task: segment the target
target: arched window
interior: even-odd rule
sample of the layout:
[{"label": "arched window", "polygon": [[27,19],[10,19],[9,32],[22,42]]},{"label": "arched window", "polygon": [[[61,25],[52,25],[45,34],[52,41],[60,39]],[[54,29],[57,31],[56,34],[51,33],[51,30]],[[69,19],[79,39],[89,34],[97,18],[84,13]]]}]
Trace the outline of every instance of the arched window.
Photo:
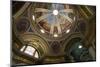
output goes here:
[{"label": "arched window", "polygon": [[39,58],[39,53],[38,52],[34,47],[30,46],[23,46],[20,50],[20,51],[25,53],[26,54],[27,54],[36,58]]}]

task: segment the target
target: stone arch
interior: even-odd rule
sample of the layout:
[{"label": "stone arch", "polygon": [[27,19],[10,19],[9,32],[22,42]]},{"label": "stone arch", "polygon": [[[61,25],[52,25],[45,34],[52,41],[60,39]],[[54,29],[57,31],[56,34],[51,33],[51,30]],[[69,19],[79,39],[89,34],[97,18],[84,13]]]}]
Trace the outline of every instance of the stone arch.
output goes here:
[{"label": "stone arch", "polygon": [[38,51],[39,53],[40,51],[41,57],[42,58],[48,54],[49,52],[49,47],[48,42],[39,36],[35,34],[25,34],[20,36],[22,37],[22,38],[25,42],[33,44],[31,46],[35,47]]}]

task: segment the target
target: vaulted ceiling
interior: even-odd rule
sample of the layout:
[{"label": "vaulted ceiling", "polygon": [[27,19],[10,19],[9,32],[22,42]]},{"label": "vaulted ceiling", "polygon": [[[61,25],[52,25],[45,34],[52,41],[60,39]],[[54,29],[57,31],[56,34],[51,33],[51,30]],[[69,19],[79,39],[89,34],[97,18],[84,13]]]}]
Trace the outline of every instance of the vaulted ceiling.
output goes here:
[{"label": "vaulted ceiling", "polygon": [[91,61],[96,60],[95,58],[95,54],[96,46],[95,48],[96,42],[96,10],[95,6],[81,5],[67,4],[49,3],[30,2],[21,2],[13,1],[12,4],[12,36],[12,45],[13,51],[12,49],[13,57],[13,64],[23,65],[24,64],[37,64],[56,63],[70,62],[87,61]]}]

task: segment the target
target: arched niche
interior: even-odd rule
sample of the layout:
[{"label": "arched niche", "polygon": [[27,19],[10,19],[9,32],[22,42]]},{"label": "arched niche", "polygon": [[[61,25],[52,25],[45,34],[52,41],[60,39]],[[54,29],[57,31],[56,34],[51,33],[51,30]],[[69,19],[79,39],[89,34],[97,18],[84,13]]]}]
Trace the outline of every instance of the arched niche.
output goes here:
[{"label": "arched niche", "polygon": [[66,42],[67,46],[66,44],[64,51],[65,55],[65,61],[68,62],[81,62],[92,61],[93,59],[90,53],[89,52],[89,48],[87,47],[87,43],[86,42],[83,38],[79,37],[74,37],[76,38],[72,38],[67,44]]},{"label": "arched niche", "polygon": [[39,36],[34,34],[25,34],[21,35],[21,36],[23,40],[26,44],[27,45],[29,45],[35,48],[40,54],[40,58],[42,58],[48,54],[49,52],[49,46],[46,40],[45,40]]}]

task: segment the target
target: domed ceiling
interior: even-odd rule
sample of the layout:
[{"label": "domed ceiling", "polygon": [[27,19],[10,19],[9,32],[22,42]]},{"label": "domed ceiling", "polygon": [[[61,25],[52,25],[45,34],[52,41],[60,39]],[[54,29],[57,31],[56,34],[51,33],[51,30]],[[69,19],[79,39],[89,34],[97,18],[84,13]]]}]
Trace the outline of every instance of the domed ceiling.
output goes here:
[{"label": "domed ceiling", "polygon": [[[58,37],[58,38],[63,36],[63,34],[67,33],[65,34],[69,33],[72,27],[72,25],[75,21],[75,12],[73,8],[74,7],[72,7],[68,5],[63,5],[59,4],[61,5],[57,4],[48,4],[49,7],[45,8],[43,8],[47,6],[48,5],[44,5],[42,6],[41,4],[40,4],[35,8],[33,9],[35,10],[33,10],[35,14],[34,16],[33,14],[34,19],[33,17],[34,22],[35,20],[37,24],[38,22],[38,25],[40,28],[41,33],[46,33],[44,34],[48,36],[46,37],[52,37],[53,38]],[[42,7],[38,7],[40,6],[41,5],[41,6]]]},{"label": "domed ceiling", "polygon": [[36,64],[42,64],[61,63],[74,62],[95,61],[96,59],[96,53],[95,55],[96,45],[96,8],[95,6],[81,5],[67,4],[49,3],[31,2],[25,2],[13,1],[12,4],[12,51],[13,57],[12,55],[13,65],[17,65]]}]

